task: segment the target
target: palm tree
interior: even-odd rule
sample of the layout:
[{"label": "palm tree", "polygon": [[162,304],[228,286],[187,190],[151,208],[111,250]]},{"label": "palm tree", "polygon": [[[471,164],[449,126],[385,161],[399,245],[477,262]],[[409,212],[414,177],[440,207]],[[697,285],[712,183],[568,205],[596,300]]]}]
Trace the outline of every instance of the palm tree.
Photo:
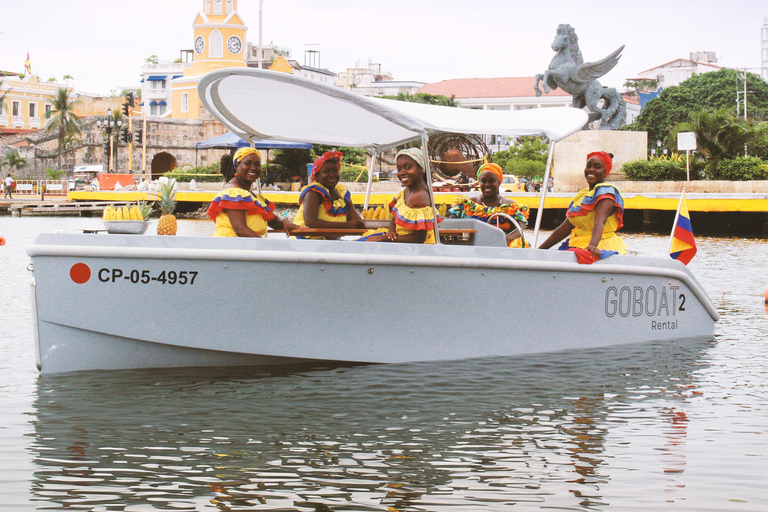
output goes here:
[{"label": "palm tree", "polygon": [[61,158],[66,136],[81,133],[82,123],[79,117],[73,111],[77,102],[72,97],[69,90],[65,88],[59,88],[57,96],[52,105],[53,108],[44,115],[51,120],[46,126],[46,131],[58,131],[58,145],[57,168],[61,170]]},{"label": "palm tree", "polygon": [[13,149],[8,152],[0,163],[0,165],[7,165],[9,168],[9,173],[13,171],[14,169],[18,169],[22,166],[27,164],[27,161],[23,158],[21,158],[16,150]]},{"label": "palm tree", "polygon": [[[10,91],[10,87],[9,89],[5,91],[0,91],[0,112],[1,113],[5,111],[5,101],[7,96]],[[2,86],[3,82],[4,81],[0,80],[0,90],[2,89]]]},{"label": "palm tree", "polygon": [[715,165],[718,161],[742,156],[746,145],[755,137],[755,131],[743,119],[737,118],[727,110],[723,109],[717,111],[703,110],[690,113],[690,122],[678,123],[672,131],[672,140],[676,140],[677,132],[692,132],[696,133],[697,144],[699,152],[706,156],[711,165]]}]

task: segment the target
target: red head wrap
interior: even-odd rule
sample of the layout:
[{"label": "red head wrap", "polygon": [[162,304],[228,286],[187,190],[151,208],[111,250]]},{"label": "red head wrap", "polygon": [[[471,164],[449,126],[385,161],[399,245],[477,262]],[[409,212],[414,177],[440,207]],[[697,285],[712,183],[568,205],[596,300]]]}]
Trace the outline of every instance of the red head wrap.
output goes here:
[{"label": "red head wrap", "polygon": [[595,152],[587,154],[587,162],[590,158],[595,157],[599,158],[602,162],[604,166],[606,172],[606,176],[608,176],[612,168],[612,158],[610,154],[600,151]]},{"label": "red head wrap", "polygon": [[343,155],[343,153],[336,151],[328,151],[314,161],[311,174],[314,179],[317,172],[323,165],[327,161],[334,161],[340,162]]}]

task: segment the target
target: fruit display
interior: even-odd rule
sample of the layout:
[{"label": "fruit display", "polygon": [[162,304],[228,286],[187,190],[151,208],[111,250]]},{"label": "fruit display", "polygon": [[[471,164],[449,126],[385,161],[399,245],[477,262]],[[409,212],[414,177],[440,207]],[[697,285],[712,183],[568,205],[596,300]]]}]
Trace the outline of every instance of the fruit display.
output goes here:
[{"label": "fruit display", "polygon": [[113,205],[108,205],[103,212],[103,221],[142,221],[146,220],[146,217],[139,207],[140,206],[134,204],[115,208]]},{"label": "fruit display", "polygon": [[176,235],[177,231],[177,220],[174,214],[176,207],[176,181],[172,179],[165,183],[159,184],[155,195],[159,203],[159,207],[161,211],[161,216],[157,225],[157,235]]},{"label": "fruit display", "polygon": [[363,210],[362,215],[363,219],[368,220],[389,220],[391,216],[388,205],[381,205],[375,208],[371,207],[365,210]]}]

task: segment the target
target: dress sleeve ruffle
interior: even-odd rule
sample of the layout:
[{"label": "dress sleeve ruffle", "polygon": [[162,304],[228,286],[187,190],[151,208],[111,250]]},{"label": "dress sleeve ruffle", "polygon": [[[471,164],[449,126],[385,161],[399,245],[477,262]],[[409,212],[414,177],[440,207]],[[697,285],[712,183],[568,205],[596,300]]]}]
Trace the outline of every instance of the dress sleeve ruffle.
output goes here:
[{"label": "dress sleeve ruffle", "polygon": [[[459,218],[472,218],[480,220],[487,223],[491,216],[497,213],[502,213],[508,215],[523,225],[523,227],[527,226],[530,211],[528,207],[514,203],[505,203],[495,207],[491,207],[483,205],[469,199],[461,197],[454,198],[453,206],[448,211],[451,216]],[[500,225],[500,227],[505,231],[517,229],[510,225],[507,229]],[[499,222],[508,225],[512,223],[501,218]]]},{"label": "dress sleeve ruffle", "polygon": [[618,221],[618,225],[617,229],[623,228],[623,216],[624,202],[620,192],[614,185],[606,184],[600,184],[590,191],[576,204],[577,201],[572,202],[566,214],[567,218],[585,216],[592,212],[599,201],[607,198],[613,201],[615,208],[615,214]]},{"label": "dress sleeve ruffle", "polygon": [[349,213],[351,206],[351,194],[344,186],[337,185],[336,190],[339,195],[340,199],[334,202],[331,198],[330,193],[327,188],[318,183],[313,183],[304,187],[300,193],[299,204],[303,204],[306,194],[311,191],[315,192],[321,195],[323,199],[323,206],[329,216],[341,216]]},{"label": "dress sleeve ruffle", "polygon": [[217,216],[226,209],[237,210],[245,210],[247,215],[260,215],[267,221],[271,220],[274,216],[274,204],[262,196],[255,196],[248,191],[237,188],[229,188],[224,190],[215,196],[208,209],[207,214],[210,219],[215,221]]},{"label": "dress sleeve ruffle", "polygon": [[399,209],[393,206],[392,213],[396,225],[412,231],[424,231],[434,229],[434,223],[435,219],[432,207],[413,208],[407,207]]}]

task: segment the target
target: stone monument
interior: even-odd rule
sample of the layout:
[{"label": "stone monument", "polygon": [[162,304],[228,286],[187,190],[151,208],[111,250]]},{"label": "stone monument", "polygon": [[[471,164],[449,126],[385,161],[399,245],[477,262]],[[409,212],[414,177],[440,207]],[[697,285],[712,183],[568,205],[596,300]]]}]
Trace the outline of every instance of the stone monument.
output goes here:
[{"label": "stone monument", "polygon": [[567,24],[560,24],[551,47],[556,53],[545,73],[536,75],[534,89],[537,97],[543,94],[538,84],[543,83],[544,94],[554,89],[560,88],[573,96],[572,106],[581,109],[586,107],[589,112],[589,123],[600,119],[600,130],[617,130],[626,124],[626,105],[618,91],[614,88],[603,87],[597,80],[616,66],[623,50],[622,46],[602,60],[584,63],[574,28]]}]

